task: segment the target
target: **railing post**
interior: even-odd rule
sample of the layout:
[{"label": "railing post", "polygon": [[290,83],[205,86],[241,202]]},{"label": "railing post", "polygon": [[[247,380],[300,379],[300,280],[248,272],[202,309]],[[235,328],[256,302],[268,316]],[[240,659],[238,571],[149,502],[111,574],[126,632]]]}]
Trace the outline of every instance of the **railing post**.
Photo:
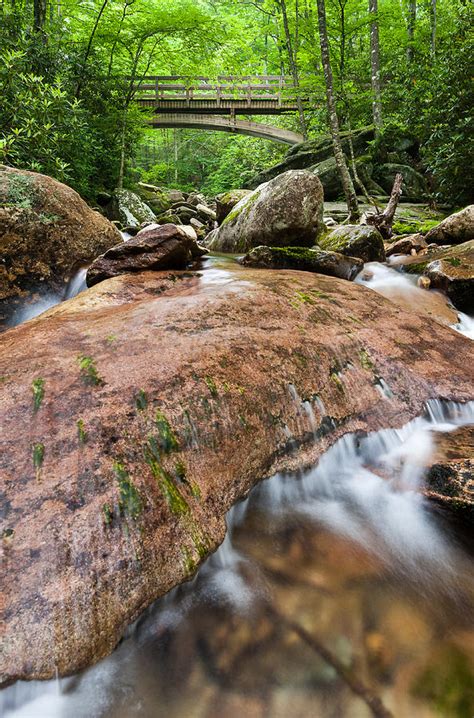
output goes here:
[{"label": "railing post", "polygon": [[159,100],[159,78],[157,77],[155,77],[155,103],[157,104]]},{"label": "railing post", "polygon": [[281,108],[282,106],[282,94],[283,82],[283,78],[281,75],[279,79],[278,94],[278,107]]}]

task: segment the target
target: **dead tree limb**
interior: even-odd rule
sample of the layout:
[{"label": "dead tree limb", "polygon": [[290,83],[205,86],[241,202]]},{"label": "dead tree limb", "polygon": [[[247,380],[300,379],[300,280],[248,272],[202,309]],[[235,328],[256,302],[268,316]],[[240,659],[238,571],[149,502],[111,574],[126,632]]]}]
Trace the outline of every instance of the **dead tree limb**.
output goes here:
[{"label": "dead tree limb", "polygon": [[276,610],[273,606],[269,606],[268,609],[270,614],[289,630],[294,633],[323,659],[327,663],[332,666],[340,678],[343,680],[353,693],[357,695],[367,704],[375,718],[393,718],[393,714],[386,708],[379,697],[368,687],[363,683],[335,656],[311,634],[298,624],[287,618]]},{"label": "dead tree limb", "polygon": [[389,239],[392,235],[392,226],[395,214],[402,192],[402,186],[403,176],[399,173],[397,173],[394,182],[389,201],[383,213],[371,214],[366,217],[366,223],[376,227],[385,239]]}]

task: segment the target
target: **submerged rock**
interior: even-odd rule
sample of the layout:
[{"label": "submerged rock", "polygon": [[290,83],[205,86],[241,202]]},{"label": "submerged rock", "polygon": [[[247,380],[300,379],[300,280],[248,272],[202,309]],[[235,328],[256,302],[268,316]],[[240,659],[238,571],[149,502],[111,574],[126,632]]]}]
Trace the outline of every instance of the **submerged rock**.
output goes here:
[{"label": "submerged rock", "polygon": [[192,575],[201,561],[224,539],[226,511],[259,480],[278,471],[309,465],[343,433],[399,426],[422,411],[423,401],[438,396],[464,401],[472,398],[472,345],[468,339],[415,314],[406,312],[377,294],[347,281],[302,272],[253,270],[229,263],[221,282],[186,273],[143,273],[112,278],[22,325],[5,332],[0,350],[2,446],[0,461],[4,505],[3,526],[5,560],[0,565],[5,623],[0,668],[1,682],[65,675],[94,663],[113,649],[125,629],[153,600]]},{"label": "submerged rock", "polygon": [[154,224],[143,229],[133,238],[110,249],[94,261],[88,269],[86,277],[87,286],[90,287],[106,279],[131,272],[138,272],[146,270],[184,269],[193,258],[205,254],[207,250],[198,247],[196,234],[192,227],[179,227],[173,224],[160,225]]},{"label": "submerged rock", "polygon": [[381,235],[376,228],[366,225],[344,225],[339,227],[324,237],[319,240],[319,244],[322,248],[327,250],[341,253],[353,257],[357,257],[366,262],[376,261],[381,262],[385,262],[385,251],[383,239]]},{"label": "submerged rock", "polygon": [[312,173],[302,170],[289,171],[262,185],[238,202],[213,235],[209,248],[215,251],[235,253],[245,252],[258,245],[273,246],[313,246],[324,229],[323,216],[323,191],[320,181]]},{"label": "submerged rock", "polygon": [[0,301],[19,296],[39,283],[45,289],[62,287],[75,266],[79,264],[86,264],[99,254],[120,241],[121,237],[117,229],[99,213],[91,209],[74,190],[52,178],[41,174],[0,166],[0,240],[2,260],[0,264]]},{"label": "submerged rock", "polygon": [[362,269],[364,264],[362,260],[352,257],[348,257],[335,252],[329,252],[322,250],[317,247],[313,248],[289,247],[282,248],[261,246],[253,249],[240,261],[242,265],[252,267],[260,267],[270,269],[290,269],[306,271],[337,277],[348,280],[353,280]]},{"label": "submerged rock", "polygon": [[443,220],[435,227],[428,231],[425,237],[426,243],[447,244],[459,244],[474,239],[474,204],[469,206]]}]

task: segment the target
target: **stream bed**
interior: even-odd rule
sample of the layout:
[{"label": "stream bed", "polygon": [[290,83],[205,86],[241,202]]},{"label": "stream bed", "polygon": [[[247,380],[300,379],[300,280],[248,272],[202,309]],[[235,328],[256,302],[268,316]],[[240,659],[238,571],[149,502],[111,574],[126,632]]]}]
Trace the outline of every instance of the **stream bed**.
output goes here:
[{"label": "stream bed", "polygon": [[418,490],[423,484],[424,466],[434,448],[435,436],[474,422],[474,404],[430,401],[424,415],[398,430],[386,430],[367,435],[346,435],[336,442],[312,469],[298,474],[278,474],[260,484],[227,514],[227,539],[190,580],[154,603],[132,627],[111,656],[77,676],[46,682],[19,682],[0,693],[0,713],[7,718],[157,718],[248,718],[279,718],[395,716],[401,718],[470,717],[474,699],[474,577],[471,558],[441,516],[436,514]]}]

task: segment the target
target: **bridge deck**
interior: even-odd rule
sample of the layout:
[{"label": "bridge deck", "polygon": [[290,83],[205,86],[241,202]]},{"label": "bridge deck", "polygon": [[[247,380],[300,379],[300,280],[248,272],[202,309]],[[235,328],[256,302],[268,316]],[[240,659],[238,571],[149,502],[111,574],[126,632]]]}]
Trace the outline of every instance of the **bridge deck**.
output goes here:
[{"label": "bridge deck", "polygon": [[272,114],[280,114],[284,112],[295,112],[297,108],[293,85],[289,79],[284,77],[268,75],[255,77],[218,77],[217,82],[204,77],[192,78],[184,78],[177,76],[147,76],[136,87],[136,100],[141,107],[151,109],[160,114],[177,113],[233,115]]}]

